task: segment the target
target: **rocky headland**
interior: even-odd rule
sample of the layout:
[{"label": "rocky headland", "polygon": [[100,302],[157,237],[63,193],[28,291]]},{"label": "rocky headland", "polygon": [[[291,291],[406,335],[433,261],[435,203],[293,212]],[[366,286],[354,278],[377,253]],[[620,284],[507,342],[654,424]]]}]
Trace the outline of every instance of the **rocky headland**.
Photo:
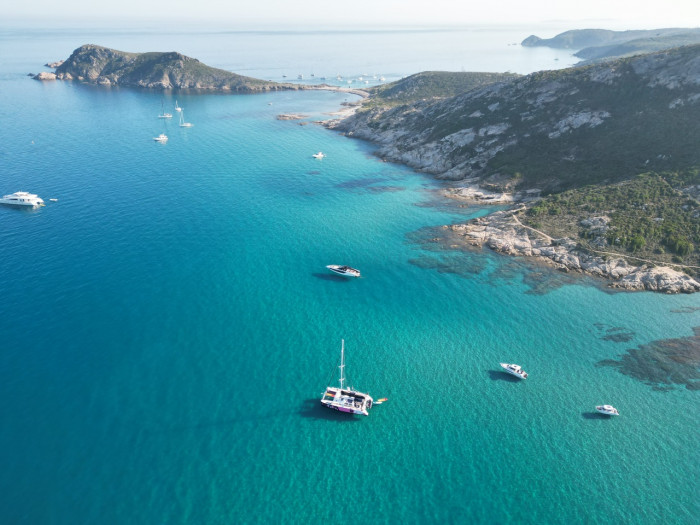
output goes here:
[{"label": "rocky headland", "polygon": [[[327,123],[333,130],[377,144],[377,155],[388,161],[399,162],[451,183],[446,195],[479,205],[516,205],[518,212],[500,211],[470,223],[448,226],[466,244],[481,244],[504,254],[539,258],[564,270],[581,272],[609,279],[612,287],[673,293],[699,291],[700,247],[700,151],[696,146],[700,130],[700,45],[694,45],[558,71],[545,71],[523,76],[481,78],[483,82],[473,82],[475,73],[462,73],[464,87],[455,94],[456,73],[445,73],[447,89],[441,89],[439,72],[426,77],[413,76],[372,92],[360,109],[348,118]],[[604,226],[596,221],[605,216]]]}]

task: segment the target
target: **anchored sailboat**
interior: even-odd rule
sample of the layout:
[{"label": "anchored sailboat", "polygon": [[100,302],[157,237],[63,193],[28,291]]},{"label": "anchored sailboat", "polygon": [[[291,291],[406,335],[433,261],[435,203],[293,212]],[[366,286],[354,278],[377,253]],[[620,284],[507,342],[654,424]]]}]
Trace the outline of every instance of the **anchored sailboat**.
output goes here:
[{"label": "anchored sailboat", "polygon": [[368,394],[359,392],[351,388],[347,389],[344,384],[346,379],[344,373],[345,366],[344,347],[344,340],[342,340],[341,349],[340,380],[340,388],[328,386],[324,394],[321,399],[321,403],[327,407],[339,411],[354,414],[368,415],[368,410],[372,407],[373,401],[372,397]]},{"label": "anchored sailboat", "polygon": [[179,127],[191,127],[194,125],[190,123],[184,121],[184,111],[181,107],[180,110]]},{"label": "anchored sailboat", "polygon": [[165,119],[172,118],[172,114],[168,113],[166,113],[164,109],[164,104],[162,100],[161,103],[161,107],[162,105],[161,114],[158,115],[158,118]]}]

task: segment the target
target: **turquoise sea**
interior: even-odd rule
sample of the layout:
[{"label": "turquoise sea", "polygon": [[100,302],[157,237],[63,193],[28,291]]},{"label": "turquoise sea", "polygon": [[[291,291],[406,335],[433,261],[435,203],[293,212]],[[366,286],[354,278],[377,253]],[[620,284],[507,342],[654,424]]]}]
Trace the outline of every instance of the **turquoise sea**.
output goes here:
[{"label": "turquoise sea", "polygon": [[[441,199],[439,182],[374,157],[371,145],[345,137],[312,123],[339,109],[348,95],[323,91],[242,96],[173,94],[33,81],[25,75],[89,42],[131,51],[178,50],[216,66],[275,80],[285,74],[399,77],[429,68],[527,72],[566,64],[566,54],[511,46],[535,31],[489,29],[452,31],[261,32],[14,28],[0,27],[0,192],[31,191],[46,199],[46,206],[32,212],[0,207],[0,452],[0,521],[10,524],[239,523],[536,523],[693,524],[700,511],[699,405],[696,327],[700,327],[700,295],[666,296],[649,293],[612,293],[594,280],[564,274],[487,252],[463,251],[437,241],[443,226],[489,212]],[[331,412],[318,403],[325,386],[336,381],[341,339],[345,339],[348,377],[356,388],[389,400],[362,418]],[[162,107],[173,108],[176,98],[194,128],[156,118]],[[325,264],[352,264],[363,272],[352,281],[328,274]],[[530,376],[521,383],[500,372],[500,361],[520,363]],[[620,418],[600,418],[593,407],[604,402],[617,406]],[[275,115],[288,112],[307,113],[307,121],[277,121]],[[165,145],[151,139],[163,131],[171,138]],[[464,48],[442,47],[446,41],[462,42]]]}]

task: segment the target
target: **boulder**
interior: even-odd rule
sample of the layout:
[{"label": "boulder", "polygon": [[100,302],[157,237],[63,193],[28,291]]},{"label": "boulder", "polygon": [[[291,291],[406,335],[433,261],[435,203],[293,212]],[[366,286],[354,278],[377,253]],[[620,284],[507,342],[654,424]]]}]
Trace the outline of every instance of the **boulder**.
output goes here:
[{"label": "boulder", "polygon": [[34,79],[43,81],[52,80],[56,80],[56,74],[51,72],[41,72],[33,77]]}]

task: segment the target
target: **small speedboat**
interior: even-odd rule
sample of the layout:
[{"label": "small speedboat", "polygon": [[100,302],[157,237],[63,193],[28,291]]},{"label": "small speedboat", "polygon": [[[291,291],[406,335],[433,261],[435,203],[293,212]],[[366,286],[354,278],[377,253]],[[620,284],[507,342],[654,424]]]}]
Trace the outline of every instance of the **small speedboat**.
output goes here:
[{"label": "small speedboat", "polygon": [[360,271],[354,268],[344,265],[328,265],[325,267],[337,274],[350,277],[360,277]]},{"label": "small speedboat", "polygon": [[161,133],[158,137],[154,137],[153,140],[157,142],[163,143],[167,142],[168,138],[167,135]]},{"label": "small speedboat", "polygon": [[527,379],[528,375],[519,365],[515,364],[503,363],[499,363],[502,368],[508,373],[522,379]]},{"label": "small speedboat", "polygon": [[4,195],[0,200],[0,204],[5,204],[17,206],[29,207],[36,208],[34,207],[44,206],[44,201],[35,194],[32,194],[22,191],[7,195]]},{"label": "small speedboat", "polygon": [[314,158],[321,159],[325,157],[326,155],[321,152],[319,152],[312,155]]},{"label": "small speedboat", "polygon": [[598,412],[605,415],[614,416],[619,416],[619,414],[618,410],[614,407],[610,405],[600,405],[595,407]]}]

